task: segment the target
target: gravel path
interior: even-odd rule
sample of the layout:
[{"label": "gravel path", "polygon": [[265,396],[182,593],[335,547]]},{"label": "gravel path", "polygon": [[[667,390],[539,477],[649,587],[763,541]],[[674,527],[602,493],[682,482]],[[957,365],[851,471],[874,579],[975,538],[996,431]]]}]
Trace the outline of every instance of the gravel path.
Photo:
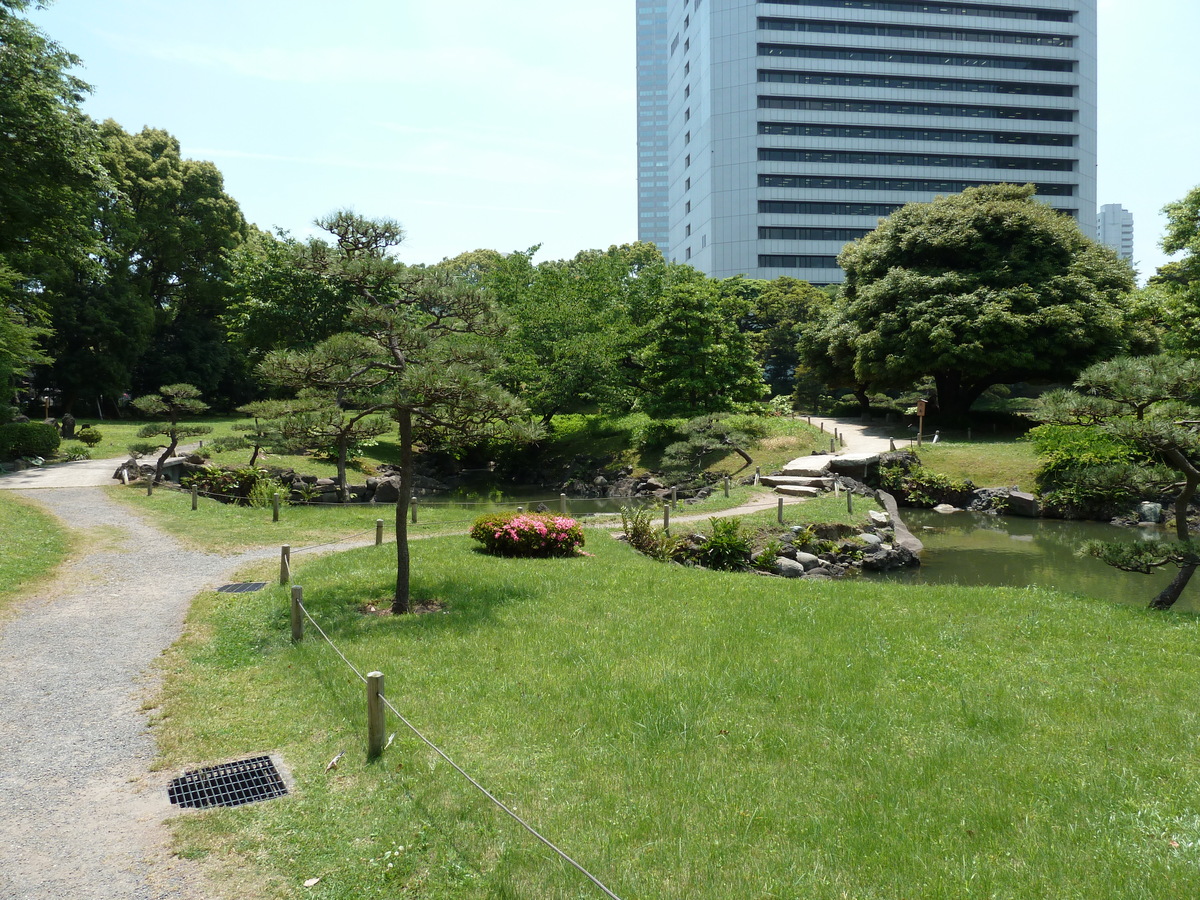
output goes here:
[{"label": "gravel path", "polygon": [[66,564],[53,584],[26,599],[0,626],[0,899],[87,898],[91,900],[196,900],[205,896],[195,866],[169,856],[164,819],[174,812],[166,797],[166,784],[176,773],[150,773],[156,751],[141,704],[157,688],[151,667],[154,660],[179,637],[191,598],[198,592],[220,586],[238,566],[277,551],[263,550],[232,558],[191,551],[152,528],[94,487],[63,487],[53,490],[19,490],[83,534],[84,551]]}]

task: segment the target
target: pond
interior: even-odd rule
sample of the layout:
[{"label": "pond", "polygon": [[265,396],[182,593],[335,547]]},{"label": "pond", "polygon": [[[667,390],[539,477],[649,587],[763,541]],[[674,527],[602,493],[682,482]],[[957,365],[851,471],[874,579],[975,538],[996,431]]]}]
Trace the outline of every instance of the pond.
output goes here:
[{"label": "pond", "polygon": [[[1164,587],[1177,571],[1173,566],[1150,575],[1120,572],[1095,559],[1076,556],[1078,546],[1088,539],[1115,540],[1134,538],[1135,530],[1099,523],[997,516],[964,512],[941,514],[926,510],[900,510],[905,524],[925,545],[920,569],[865,576],[908,583],[1016,586],[1036,585],[1106,600],[1144,606]],[[1196,576],[1174,608],[1192,612],[1200,612],[1200,574]],[[1160,528],[1139,530],[1171,541],[1173,533]]]}]

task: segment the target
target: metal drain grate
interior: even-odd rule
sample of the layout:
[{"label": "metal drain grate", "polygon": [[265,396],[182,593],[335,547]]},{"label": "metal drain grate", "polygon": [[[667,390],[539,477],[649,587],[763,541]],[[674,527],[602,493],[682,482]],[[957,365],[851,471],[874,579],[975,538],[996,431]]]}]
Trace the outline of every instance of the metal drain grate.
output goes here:
[{"label": "metal drain grate", "polygon": [[230,593],[236,593],[253,592],[261,590],[267,586],[267,582],[249,582],[247,583],[234,583],[223,586],[217,589],[217,592]]},{"label": "metal drain grate", "polygon": [[215,806],[232,807],[285,795],[288,790],[269,755],[245,760],[208,767],[186,773],[172,781],[169,787],[169,800],[174,805],[190,808],[205,808]]}]

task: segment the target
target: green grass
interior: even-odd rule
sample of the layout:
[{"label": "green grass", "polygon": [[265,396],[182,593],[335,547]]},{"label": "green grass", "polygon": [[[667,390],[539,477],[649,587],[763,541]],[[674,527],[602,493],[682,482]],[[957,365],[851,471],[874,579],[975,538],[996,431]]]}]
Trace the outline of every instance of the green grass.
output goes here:
[{"label": "green grass", "polygon": [[956,478],[969,479],[978,487],[1009,487],[1016,485],[1027,491],[1034,491],[1034,474],[1038,466],[1037,457],[1031,442],[1012,438],[1003,440],[976,439],[970,442],[963,440],[941,440],[936,444],[926,442],[922,448],[913,448],[927,469]]},{"label": "green grass", "polygon": [[[116,419],[107,419],[103,420],[82,418],[77,420],[76,433],[89,425],[102,434],[102,441],[89,450],[92,458],[97,459],[128,457],[128,449],[131,444],[143,442],[147,439],[138,438],[137,432],[146,424],[146,420]],[[250,421],[243,418],[227,416],[219,417],[198,417],[186,421],[212,426],[213,433],[192,440],[200,440],[209,441],[216,437],[234,434],[232,426],[237,423]],[[249,460],[248,450],[244,457]]]},{"label": "green grass", "polygon": [[[358,608],[391,594],[391,546],[302,561],[294,575],[314,616],[361,671],[381,670],[397,707],[462,765],[625,898],[1156,898],[1200,893],[1200,758],[1193,751],[1200,718],[1200,620],[1081,600],[1037,589],[906,587],[851,581],[813,584],[709,572],[656,563],[608,538],[589,532],[589,558],[529,562],[484,556],[461,536],[413,542],[415,593],[446,603],[442,613],[400,618],[361,615]],[[245,897],[591,898],[599,893],[496,810],[392,719],[396,742],[377,763],[366,762],[363,686],[312,629],[298,646],[289,641],[285,589],[248,595],[204,595],[193,609],[187,638],[165,659],[165,700],[154,725],[166,767],[174,769],[270,750],[279,751],[295,778],[295,791],[279,801],[176,818],[177,853],[206,861]],[[326,773],[325,763],[345,750],[338,768]]]},{"label": "green grass", "polygon": [[70,544],[67,534],[55,518],[7,491],[0,491],[0,518],[4,523],[4,538],[0,543],[0,614],[33,584],[46,577],[59,565],[69,552]]}]

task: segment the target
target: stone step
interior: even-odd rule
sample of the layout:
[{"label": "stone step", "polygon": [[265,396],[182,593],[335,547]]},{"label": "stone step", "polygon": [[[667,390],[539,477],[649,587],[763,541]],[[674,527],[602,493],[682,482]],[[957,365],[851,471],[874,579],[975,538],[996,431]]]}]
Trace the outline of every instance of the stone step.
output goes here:
[{"label": "stone step", "polygon": [[775,493],[788,496],[809,498],[819,496],[825,493],[822,489],[818,488],[796,485],[781,485],[774,488]]},{"label": "stone step", "polygon": [[830,464],[834,457],[830,455],[814,455],[794,459],[786,464],[782,469],[782,474],[786,476],[815,477],[820,477],[828,474]]},{"label": "stone step", "polygon": [[761,477],[761,483],[767,486],[799,486],[832,489],[832,479],[827,477],[812,477],[785,475],[774,475]]}]

